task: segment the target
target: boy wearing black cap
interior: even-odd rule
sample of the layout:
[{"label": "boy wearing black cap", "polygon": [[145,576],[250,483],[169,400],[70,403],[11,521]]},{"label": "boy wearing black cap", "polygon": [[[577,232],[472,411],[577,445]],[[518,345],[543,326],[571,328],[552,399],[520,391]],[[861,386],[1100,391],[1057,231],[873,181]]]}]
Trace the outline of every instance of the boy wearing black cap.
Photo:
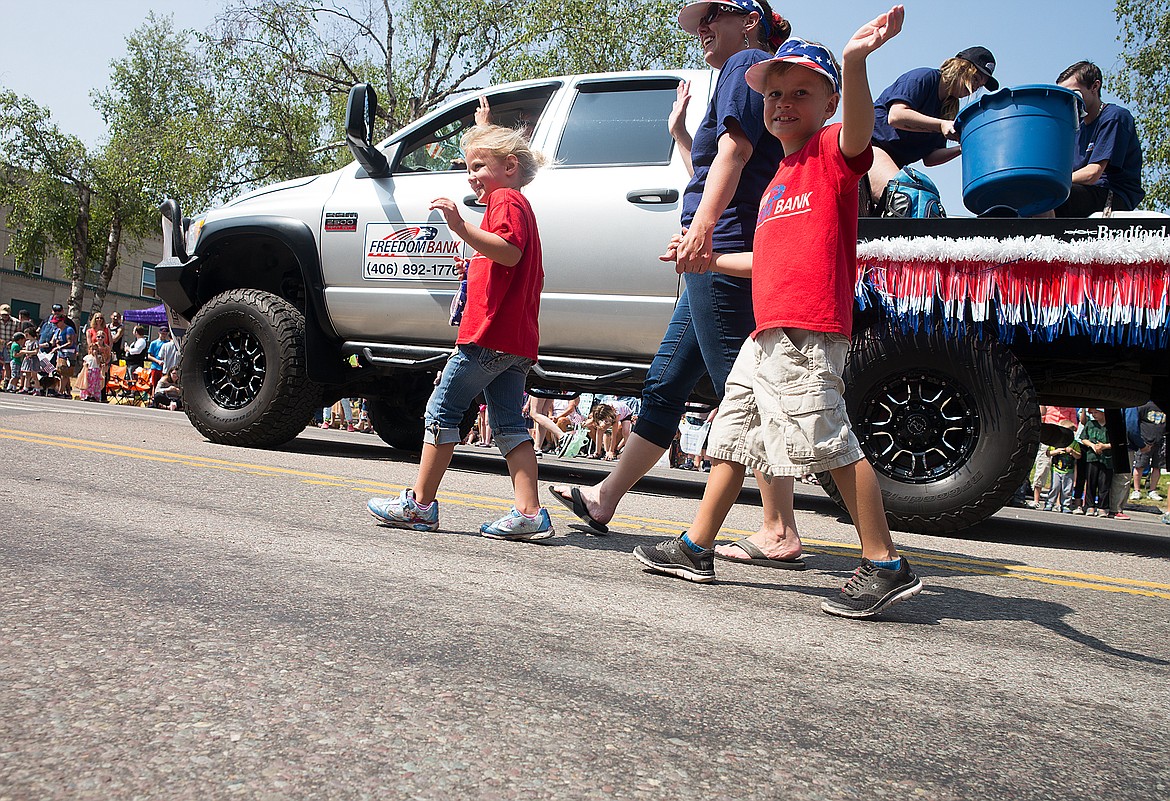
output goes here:
[{"label": "boy wearing black cap", "polygon": [[[740,491],[747,466],[771,477],[830,471],[856,526],[862,545],[862,564],[836,597],[821,603],[826,614],[865,619],[921,591],[922,584],[892,544],[877,479],[850,428],[840,377],[849,345],[857,268],[856,260],[858,181],[872,163],[873,106],[866,71],[866,57],[901,30],[904,8],[896,6],[858,30],[843,50],[844,74],[824,46],[793,38],[780,47],[773,59],[755,64],[745,73],[748,84],[763,95],[765,124],[784,146],[785,156],[762,200],[756,226],[754,253],[717,254],[714,270],[752,278],[756,330],[744,344],[728,378],[723,399],[709,435],[708,454],[713,466],[694,524],[677,539],[635,549],[635,558],[652,570],[705,584],[714,580],[713,543]],[[840,104],[844,123],[825,126]],[[673,244],[663,259],[674,259]]]}]

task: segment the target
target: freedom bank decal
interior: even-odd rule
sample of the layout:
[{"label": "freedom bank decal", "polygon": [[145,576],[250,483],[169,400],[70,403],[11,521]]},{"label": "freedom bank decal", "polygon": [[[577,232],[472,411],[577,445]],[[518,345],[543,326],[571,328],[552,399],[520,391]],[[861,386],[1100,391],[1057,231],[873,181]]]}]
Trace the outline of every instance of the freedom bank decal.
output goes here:
[{"label": "freedom bank decal", "polygon": [[370,280],[405,279],[424,279],[457,280],[455,257],[463,257],[464,243],[452,234],[445,222],[429,223],[369,223],[366,227],[366,242],[363,261],[363,278]]}]

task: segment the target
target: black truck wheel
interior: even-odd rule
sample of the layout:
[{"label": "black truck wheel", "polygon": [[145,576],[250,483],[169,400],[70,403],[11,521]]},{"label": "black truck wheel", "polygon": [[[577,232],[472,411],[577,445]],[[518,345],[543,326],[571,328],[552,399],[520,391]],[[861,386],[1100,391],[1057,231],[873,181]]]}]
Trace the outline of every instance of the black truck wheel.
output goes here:
[{"label": "black truck wheel", "polygon": [[292,439],[303,430],[321,403],[322,389],[307,377],[305,350],[305,323],[303,314],[290,303],[270,293],[251,289],[233,289],[216,296],[196,313],[183,346],[181,365],[186,413],[194,426],[208,439],[218,443],[250,447],[276,447]]},{"label": "black truck wheel", "polygon": [[[417,453],[421,451],[424,431],[424,423],[423,418],[430,387],[429,382],[427,386],[428,392],[421,399],[409,404],[397,403],[379,398],[371,398],[367,400],[367,411],[372,426],[380,438],[390,446],[406,452]],[[466,411],[460,425],[461,441],[466,439],[478,415],[478,402]]]},{"label": "black truck wheel", "polygon": [[415,404],[413,408],[400,404],[395,404],[379,398],[369,398],[367,402],[367,411],[371,425],[379,437],[387,444],[397,449],[412,453],[420,452],[423,438],[423,408]]},{"label": "black truck wheel", "polygon": [[[879,479],[891,527],[916,533],[949,534],[976,524],[1000,509],[1028,476],[1039,441],[1039,409],[1032,383],[1023,366],[1005,345],[993,339],[947,338],[938,333],[906,335],[875,327],[855,337],[845,370],[846,404],[856,434]],[[829,494],[840,504],[842,500],[828,473],[817,476]]]}]

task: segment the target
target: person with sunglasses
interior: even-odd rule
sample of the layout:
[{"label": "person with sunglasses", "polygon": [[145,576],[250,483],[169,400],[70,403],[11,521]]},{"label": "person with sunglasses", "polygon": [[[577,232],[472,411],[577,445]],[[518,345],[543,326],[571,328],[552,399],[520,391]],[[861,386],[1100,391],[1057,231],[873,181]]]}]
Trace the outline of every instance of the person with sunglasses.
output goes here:
[{"label": "person with sunglasses", "polygon": [[[751,65],[768,60],[791,33],[791,24],[773,11],[766,0],[722,0],[689,3],[678,13],[679,26],[698,38],[707,65],[720,72],[708,108],[692,139],[683,122],[690,97],[688,83],[681,83],[668,125],[691,175],[682,203],[682,237],[677,249],[679,272],[684,275],[684,289],[645,381],[640,415],[614,470],[595,487],[552,485],[548,490],[593,529],[605,532],[620,500],[659,460],[672,444],[693,389],[708,374],[717,397],[722,398],[724,385],[739,350],[754,327],[750,279],[723,275],[709,271],[717,253],[739,253],[751,251],[760,199],[784,154],[781,144],[765,129],[762,96],[748,86],[744,76]],[[718,548],[719,558],[771,567],[802,568],[800,541],[792,508],[793,478],[760,479],[764,521],[759,531],[748,539]]]}]

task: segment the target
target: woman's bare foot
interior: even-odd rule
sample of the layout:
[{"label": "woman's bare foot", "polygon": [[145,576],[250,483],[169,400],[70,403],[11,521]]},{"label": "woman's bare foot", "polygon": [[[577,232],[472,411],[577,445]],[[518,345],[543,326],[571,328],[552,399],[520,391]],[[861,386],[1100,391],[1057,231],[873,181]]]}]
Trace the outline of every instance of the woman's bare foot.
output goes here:
[{"label": "woman's bare foot", "polygon": [[[747,538],[762,551],[767,558],[784,561],[792,561],[798,559],[802,556],[802,544],[798,534],[795,529],[779,532],[759,531]],[[716,553],[730,560],[746,560],[749,556],[744,550],[734,543],[716,545]]]},{"label": "woman's bare foot", "polygon": [[[615,509],[607,509],[603,507],[600,498],[600,491],[598,487],[581,486],[577,488],[579,492],[579,497],[584,504],[587,515],[595,522],[604,526],[608,524],[614,515]],[[573,509],[572,485],[554,485],[548,489],[562,499],[566,506]]]}]

